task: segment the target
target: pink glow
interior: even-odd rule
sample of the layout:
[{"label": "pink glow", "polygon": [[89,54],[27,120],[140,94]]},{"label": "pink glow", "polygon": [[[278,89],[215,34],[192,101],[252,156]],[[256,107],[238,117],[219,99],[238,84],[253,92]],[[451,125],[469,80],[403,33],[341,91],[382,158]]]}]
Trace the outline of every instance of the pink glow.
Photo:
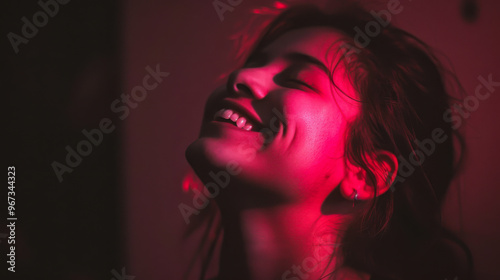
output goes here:
[{"label": "pink glow", "polygon": [[287,8],[287,5],[284,3],[279,1],[275,1],[277,2],[274,2],[274,7],[278,9],[283,9]]}]

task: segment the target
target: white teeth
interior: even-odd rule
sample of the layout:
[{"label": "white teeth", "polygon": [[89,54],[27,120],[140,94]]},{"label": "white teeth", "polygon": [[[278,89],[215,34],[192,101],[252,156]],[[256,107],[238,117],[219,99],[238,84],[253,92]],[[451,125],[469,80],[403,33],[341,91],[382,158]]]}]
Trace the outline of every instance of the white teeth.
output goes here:
[{"label": "white teeth", "polygon": [[222,114],[221,117],[225,119],[229,119],[233,113],[233,111],[229,109],[225,109]]},{"label": "white teeth", "polygon": [[245,117],[241,116],[237,113],[230,109],[221,109],[215,113],[214,118],[215,120],[218,116],[224,119],[233,121],[238,128],[241,128],[247,131],[251,130],[253,126],[249,123]]},{"label": "white teeth", "polygon": [[246,125],[242,128],[245,130],[250,131],[252,129],[252,125]]},{"label": "white teeth", "polygon": [[237,127],[241,128],[245,126],[246,122],[246,119],[244,117],[240,117],[236,122]]},{"label": "white teeth", "polygon": [[233,113],[230,118],[233,122],[236,122],[238,120],[239,116],[237,113]]}]

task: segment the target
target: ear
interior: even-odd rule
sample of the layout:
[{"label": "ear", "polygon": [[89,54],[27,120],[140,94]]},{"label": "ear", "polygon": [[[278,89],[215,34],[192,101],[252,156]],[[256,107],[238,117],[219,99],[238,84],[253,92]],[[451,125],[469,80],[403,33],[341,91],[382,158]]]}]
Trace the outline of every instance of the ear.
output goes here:
[{"label": "ear", "polygon": [[340,185],[340,190],[343,196],[348,199],[353,200],[357,193],[357,200],[368,200],[375,197],[375,183],[376,185],[376,196],[381,195],[388,191],[396,177],[398,168],[398,164],[397,157],[393,154],[384,150],[379,150],[370,156],[366,156],[367,161],[367,165],[371,167],[374,174],[376,182],[373,182],[368,176],[367,171],[362,168],[351,163],[348,163],[345,170],[345,175]]}]

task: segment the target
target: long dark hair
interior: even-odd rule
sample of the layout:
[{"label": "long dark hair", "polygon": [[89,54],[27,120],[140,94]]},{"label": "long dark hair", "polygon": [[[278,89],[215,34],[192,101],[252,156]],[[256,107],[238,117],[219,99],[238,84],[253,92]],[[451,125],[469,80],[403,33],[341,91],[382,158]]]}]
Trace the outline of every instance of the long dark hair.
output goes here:
[{"label": "long dark hair", "polygon": [[[385,150],[397,155],[400,169],[390,191],[374,198],[371,203],[357,212],[342,236],[340,251],[343,265],[372,275],[373,279],[453,279],[457,276],[471,278],[472,268],[472,258],[467,246],[441,225],[441,206],[458,164],[457,149],[463,154],[463,142],[448,120],[442,116],[450,107],[451,97],[448,93],[447,79],[453,81],[460,92],[461,87],[453,75],[442,66],[429,46],[414,36],[390,24],[386,18],[375,19],[373,15],[356,4],[340,6],[334,13],[326,13],[313,6],[295,6],[284,11],[269,24],[255,46],[254,51],[264,47],[286,32],[304,27],[329,27],[342,32],[344,38],[334,48],[340,57],[336,65],[331,65],[332,74],[340,63],[345,67],[352,84],[359,96],[362,108],[360,115],[349,127],[345,149],[346,160],[366,170],[372,185],[376,187],[376,169],[368,158],[377,150]],[[452,243],[463,249],[468,268],[464,269]],[[360,31],[365,32],[363,41],[359,40]]]},{"label": "long dark hair", "polygon": [[[338,63],[330,66],[332,74],[339,65],[346,68],[350,80],[359,97],[362,108],[360,116],[351,124],[346,135],[347,140],[345,150],[346,160],[366,170],[368,177],[375,187],[377,169],[368,158],[378,150],[386,150],[397,156],[399,163],[398,175],[390,190],[376,197],[369,203],[358,207],[342,235],[339,249],[342,265],[372,275],[372,279],[460,279],[472,279],[472,259],[469,249],[461,240],[442,226],[441,217],[442,203],[459,164],[464,147],[459,135],[443,115],[450,107],[452,97],[448,94],[450,90],[462,91],[459,83],[441,64],[429,46],[414,36],[394,26],[386,20],[384,24],[376,20],[372,14],[355,3],[338,7],[335,11],[328,13],[308,5],[295,6],[287,9],[266,26],[248,55],[263,48],[288,31],[307,27],[329,27],[341,32],[345,36],[331,49],[339,55]],[[355,38],[372,22],[378,23],[378,33],[375,28],[362,44]],[[453,88],[447,86],[447,80],[452,80],[457,86]],[[461,249],[464,258],[460,258],[457,249]],[[326,273],[334,280],[335,272]]]}]

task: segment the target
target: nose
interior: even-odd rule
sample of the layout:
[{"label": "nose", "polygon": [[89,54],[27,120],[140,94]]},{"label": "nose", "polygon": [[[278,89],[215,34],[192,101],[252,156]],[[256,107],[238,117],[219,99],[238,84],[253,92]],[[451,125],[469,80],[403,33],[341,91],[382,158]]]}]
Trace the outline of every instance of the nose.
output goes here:
[{"label": "nose", "polygon": [[264,68],[243,68],[235,71],[229,76],[227,87],[229,91],[241,95],[245,95],[257,99],[262,99],[266,97],[272,85],[272,73],[267,68],[263,67]]}]

